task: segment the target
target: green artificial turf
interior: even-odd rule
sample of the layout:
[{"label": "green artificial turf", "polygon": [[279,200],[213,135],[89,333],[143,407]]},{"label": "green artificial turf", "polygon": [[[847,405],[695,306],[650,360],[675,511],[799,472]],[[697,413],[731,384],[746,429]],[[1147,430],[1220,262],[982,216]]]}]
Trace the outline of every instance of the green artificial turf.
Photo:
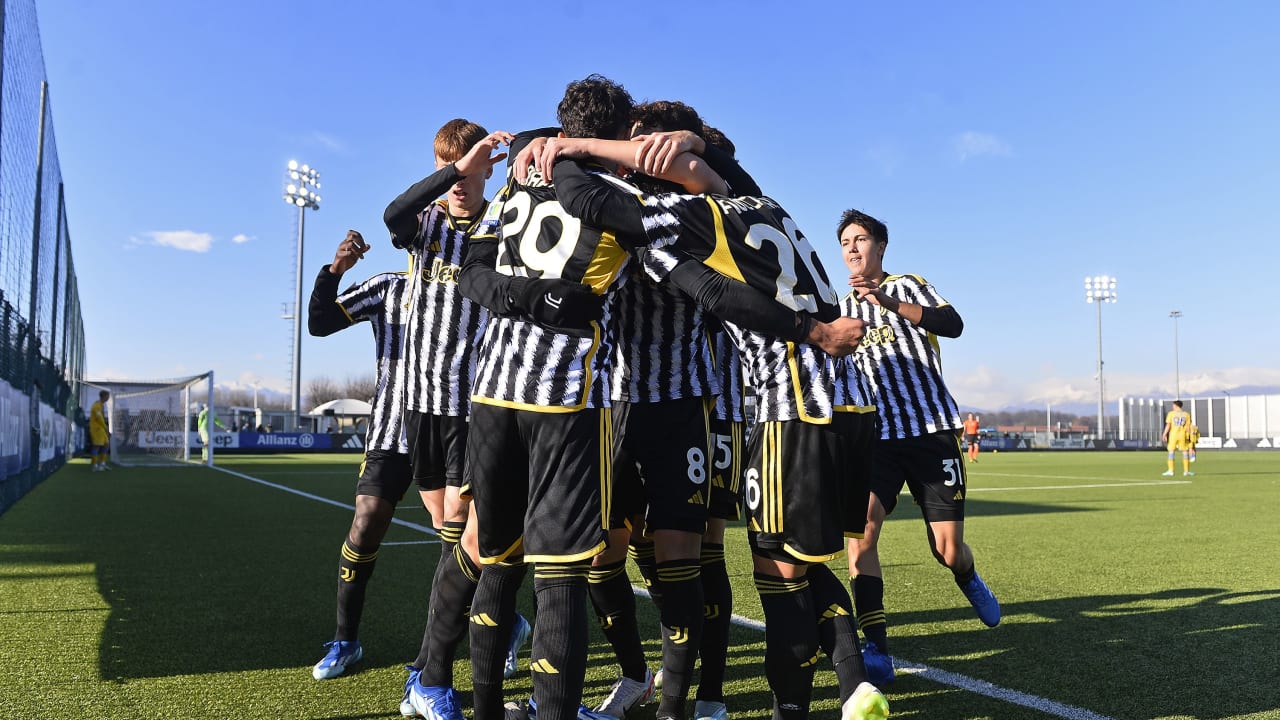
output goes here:
[{"label": "green artificial turf", "polygon": [[[970,467],[966,533],[980,572],[1004,604],[1004,622],[996,629],[982,627],[949,576],[930,556],[918,511],[905,495],[881,537],[892,655],[912,664],[961,676],[950,684],[907,671],[887,691],[895,718],[989,718],[1242,719],[1280,718],[1280,521],[1280,453],[1201,451],[1194,478],[1163,478],[1163,453],[985,453]],[[337,556],[351,511],[216,470],[139,468],[92,474],[85,463],[73,461],[0,517],[0,718],[396,718],[405,664],[416,657],[438,545],[417,528],[392,526],[383,546],[368,596],[361,632],[366,657],[349,676],[318,683],[309,674],[333,631]],[[228,470],[339,502],[351,503],[357,455],[223,456],[218,462]],[[770,698],[763,675],[761,632],[735,626],[726,689],[733,719],[768,719]],[[743,529],[730,528],[727,552],[738,614],[760,620]],[[599,700],[616,674],[607,646],[594,628],[586,702]],[[818,673],[813,718],[838,717],[835,677],[826,666]],[[650,602],[638,601],[651,664],[658,665],[657,617]],[[397,510],[398,519],[427,526],[429,518],[411,496]],[[1015,703],[1010,698],[1081,708],[1054,714]],[[456,669],[459,690],[470,692],[465,648]],[[528,695],[528,674],[509,680],[509,697]],[[532,614],[526,586],[522,611]]]}]

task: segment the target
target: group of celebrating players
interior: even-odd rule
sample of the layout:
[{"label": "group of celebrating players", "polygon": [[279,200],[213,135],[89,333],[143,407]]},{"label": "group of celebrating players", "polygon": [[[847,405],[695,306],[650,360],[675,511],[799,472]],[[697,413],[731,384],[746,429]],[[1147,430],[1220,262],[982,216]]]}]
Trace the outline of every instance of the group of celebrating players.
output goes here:
[{"label": "group of celebrating players", "polygon": [[[469,635],[475,720],[620,718],[659,693],[658,720],[724,720],[729,714],[723,689],[733,597],[725,563],[725,526],[745,513],[748,544],[765,620],[764,668],[778,720],[808,717],[816,664],[825,652],[838,675],[843,720],[889,716],[881,687],[893,680],[876,540],[905,483],[922,510],[933,554],[949,570],[985,625],[999,623],[1000,605],[977,574],[963,535],[965,470],[958,441],[959,412],[942,379],[936,337],[958,337],[962,318],[922,277],[884,273],[885,225],[860,211],[845,211],[836,230],[852,289],[842,300],[796,222],[735,160],[733,144],[682,102],[635,103],[622,86],[594,74],[569,85],[557,109],[560,126],[512,135],[459,119],[448,122],[435,136],[435,171],[392,201],[383,215],[394,246],[410,253],[410,272],[378,274],[339,293],[341,278],[369,248],[352,230],[317,277],[308,315],[311,334],[326,335],[366,320],[373,326],[380,369],[352,525],[340,551],[336,635],[312,673],[318,679],[335,677],[362,656],[358,628],[367,583],[396,504],[415,482],[445,546],[435,571],[421,652],[409,669],[400,710],[405,717],[462,720],[451,669],[462,637]],[[621,675],[599,703],[583,704],[588,642],[588,599],[616,656]],[[661,670],[652,673],[643,651],[633,591],[624,566],[634,560],[661,615]],[[532,698],[507,703],[502,687],[531,633]],[[537,615],[533,627],[516,612],[516,595],[531,566]],[[509,152],[507,182],[492,202],[483,197],[485,181]],[[852,595],[825,563],[848,549]],[[748,397],[755,403],[746,439]],[[690,714],[695,665],[699,681]]]}]

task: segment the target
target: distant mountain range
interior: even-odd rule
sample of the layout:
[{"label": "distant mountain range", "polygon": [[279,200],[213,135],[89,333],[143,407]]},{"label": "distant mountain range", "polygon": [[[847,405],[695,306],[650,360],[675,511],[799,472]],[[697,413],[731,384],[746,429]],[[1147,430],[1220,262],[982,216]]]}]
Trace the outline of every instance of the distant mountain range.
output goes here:
[{"label": "distant mountain range", "polygon": [[[1185,393],[1184,400],[1215,397],[1236,397],[1280,394],[1280,386],[1247,385],[1228,389],[1201,393]],[[1095,399],[1093,402],[1074,402],[1054,403],[1051,408],[1052,412],[1088,416],[1097,415],[1097,404]],[[1028,403],[1012,403],[996,409],[989,408],[961,407],[961,412],[1012,412],[1030,410],[1045,410],[1045,403]],[[1106,414],[1111,415],[1118,414],[1118,398],[1109,396],[1106,402]],[[1148,394],[1141,397],[1157,397],[1163,399],[1173,399],[1156,394]]]}]

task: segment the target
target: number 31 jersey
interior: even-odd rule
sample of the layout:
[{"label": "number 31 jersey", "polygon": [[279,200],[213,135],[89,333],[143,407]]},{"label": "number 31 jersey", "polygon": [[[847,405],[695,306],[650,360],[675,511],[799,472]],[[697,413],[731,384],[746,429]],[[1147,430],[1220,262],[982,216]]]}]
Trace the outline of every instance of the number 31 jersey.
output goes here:
[{"label": "number 31 jersey", "polygon": [[[549,412],[569,412],[588,407],[608,407],[609,363],[612,347],[608,332],[611,301],[606,300],[602,321],[593,324],[592,336],[580,337],[554,331],[532,322],[508,317],[491,317],[481,347],[473,401],[522,409]],[[564,211],[553,189],[534,174],[526,184],[517,183],[509,169],[509,180],[489,207],[475,238],[491,237],[500,240],[495,270],[514,277],[555,278],[581,283],[600,296],[610,294],[630,258],[612,233],[587,225]],[[511,148],[513,158],[520,148]]]}]

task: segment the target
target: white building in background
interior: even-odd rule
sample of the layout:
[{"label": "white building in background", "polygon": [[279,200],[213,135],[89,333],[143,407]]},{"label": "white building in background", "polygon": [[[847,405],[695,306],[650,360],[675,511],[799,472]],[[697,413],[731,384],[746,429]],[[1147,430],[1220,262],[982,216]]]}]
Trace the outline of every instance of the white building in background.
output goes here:
[{"label": "white building in background", "polygon": [[[1201,435],[1200,447],[1280,447],[1280,394],[1238,396],[1224,395],[1220,397],[1184,399],[1184,409],[1191,414],[1193,423],[1199,428]],[[1119,403],[1119,436],[1121,440],[1148,440],[1158,443],[1163,430],[1165,416],[1172,408],[1173,398],[1147,398],[1121,397]]]}]

